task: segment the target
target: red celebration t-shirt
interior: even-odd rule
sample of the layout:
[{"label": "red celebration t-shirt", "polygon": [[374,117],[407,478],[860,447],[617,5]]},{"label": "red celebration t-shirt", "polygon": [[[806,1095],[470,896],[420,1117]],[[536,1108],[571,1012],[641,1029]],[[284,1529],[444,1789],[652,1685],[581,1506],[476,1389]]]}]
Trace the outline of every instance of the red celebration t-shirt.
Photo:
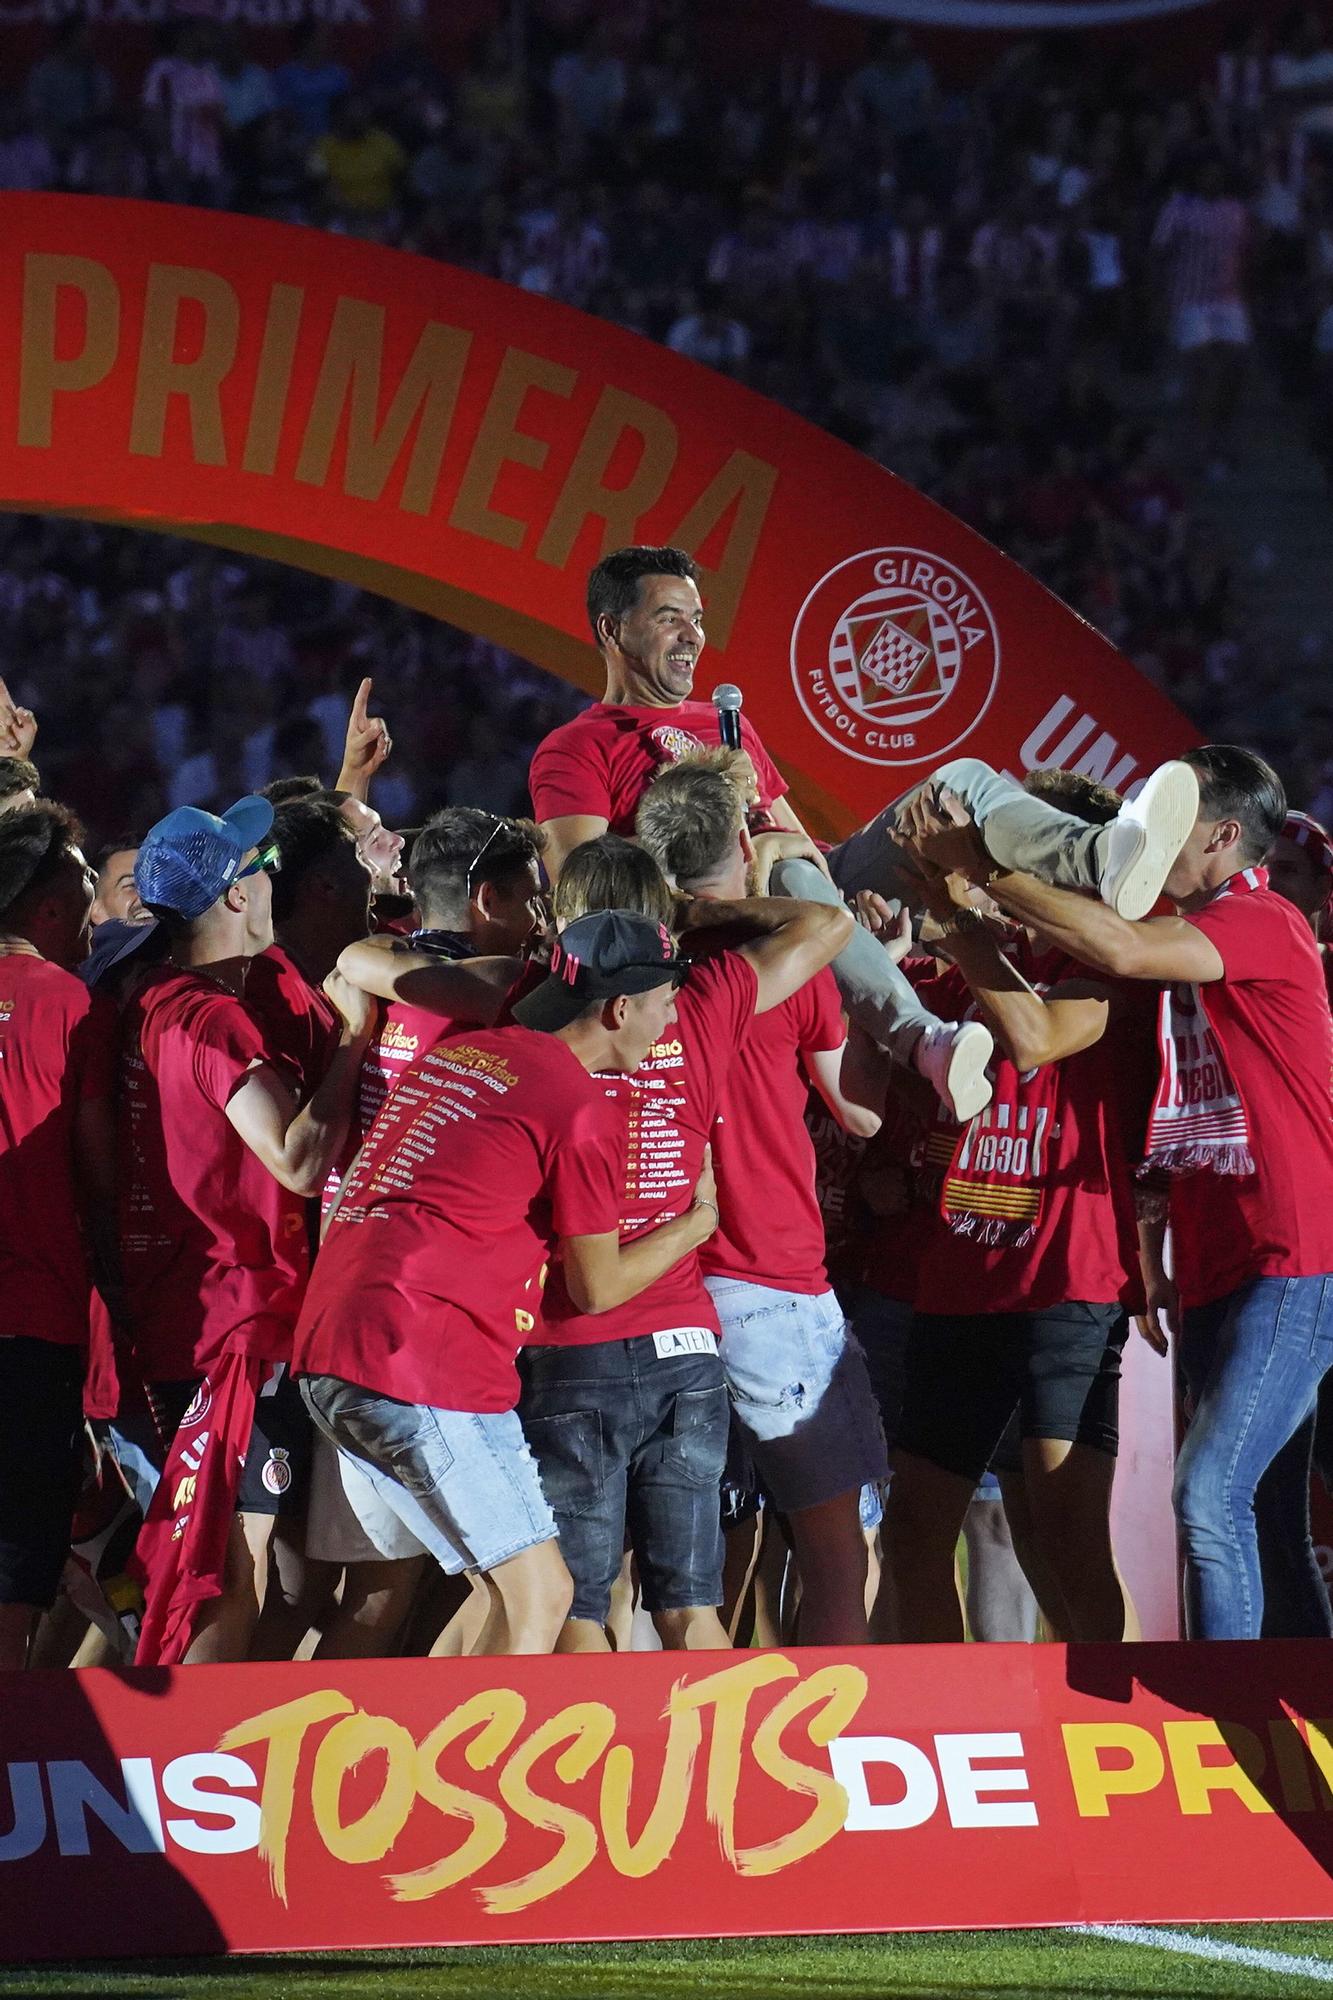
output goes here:
[{"label": "red celebration t-shirt", "polygon": [[817,1294],[829,1289],[824,1260],[825,1237],[817,1194],[815,1149],[805,1123],[808,1089],[801,1058],[842,1047],[846,1034],[836,980],[826,967],[782,1004],[751,1020],[729,1074],[713,1144],[721,1224],[699,1253],[705,1276],[728,1276],[796,1293]]},{"label": "red celebration t-shirt", "polygon": [[342,1022],[337,1010],[322,988],[313,984],[287,952],[275,944],[246,962],[244,1004],[260,1024],[272,1053],[283,1058],[299,1080],[299,1097],[303,1104],[309,1100],[322,1080],[341,1042]]},{"label": "red celebration t-shirt", "polygon": [[1308,925],[1290,904],[1268,889],[1227,896],[1186,917],[1215,945],[1224,965],[1224,977],[1200,988],[1210,1024],[1245,1109],[1255,1172],[1241,1177],[1204,1171],[1172,1180],[1170,1202],[1177,1282],[1184,1306],[1211,1303],[1258,1276],[1313,1276],[1333,1273],[1333,1031],[1320,956]]},{"label": "red celebration t-shirt", "polygon": [[[956,1129],[948,1132],[954,1148],[944,1169],[944,1203],[935,1205],[918,1255],[916,1305],[921,1312],[966,1315],[1039,1310],[1072,1301],[1142,1307],[1132,1180],[1153,1088],[1155,996],[1151,988],[1116,981],[1116,998],[1104,1036],[1091,1047],[1050,1067],[1020,1074],[999,1051],[993,1059],[995,1098],[971,1123],[962,1147]],[[1032,956],[1019,947],[1021,969],[1039,991],[1090,974],[1061,953]],[[960,973],[950,972],[920,991],[930,1006],[952,984],[957,1019],[969,1011],[970,996]],[[939,1128],[924,1148],[927,1168],[938,1168]]]},{"label": "red celebration t-shirt", "polygon": [[139,1364],[148,1380],[178,1380],[205,1372],[225,1349],[239,1350],[286,1360],[309,1266],[304,1200],[281,1186],[231,1126],[225,1108],[253,1066],[270,1065],[293,1090],[298,1081],[242,1002],[205,975],[165,966],[151,974],[126,1005],[122,1019],[119,1122],[121,1258],[127,1305]]},{"label": "red celebration t-shirt", "polygon": [[457,1033],[414,1062],[394,1088],[348,1175],[321,1248],[297,1332],[294,1367],[307,1374],[329,1374],[407,1403],[480,1413],[509,1411],[517,1400],[516,1352],[533,1325],[543,1267],[559,1237],[606,1233],[615,1228],[625,1173],[624,1116],[560,1038],[515,1026]]},{"label": "red celebration t-shirt", "polygon": [[[753,1018],[759,982],[749,962],[737,954],[725,951],[692,965],[689,979],[677,995],[677,1019],[631,1077],[600,1076],[597,1080],[628,1134],[626,1179],[621,1191],[620,1234],[630,1241],[688,1209],[720,1111],[729,1072]],[[596,1316],[581,1315],[570,1300],[557,1265],[552,1270],[533,1342],[581,1346],[682,1328],[719,1330],[716,1312],[704,1287],[698,1251],[690,1253],[628,1303]]]},{"label": "red celebration t-shirt", "polygon": [[[721,744],[717,712],[712,702],[686,701],[673,708],[615,706],[598,702],[548,735],[533,754],[528,781],[538,822],[574,815],[604,818],[613,834],[633,835],[638,803],[660,769],[689,753]],[[747,718],[741,717],[742,742],[756,770],[760,811],[766,811],[788,788]]]},{"label": "red celebration t-shirt", "polygon": [[34,1337],[60,1345],[81,1346],[89,1339],[90,1274],[79,1222],[81,1207],[75,1172],[74,1133],[80,1105],[112,1095],[115,1078],[116,1020],[114,1008],[70,973],[32,954],[13,952],[0,955],[0,1336]]}]

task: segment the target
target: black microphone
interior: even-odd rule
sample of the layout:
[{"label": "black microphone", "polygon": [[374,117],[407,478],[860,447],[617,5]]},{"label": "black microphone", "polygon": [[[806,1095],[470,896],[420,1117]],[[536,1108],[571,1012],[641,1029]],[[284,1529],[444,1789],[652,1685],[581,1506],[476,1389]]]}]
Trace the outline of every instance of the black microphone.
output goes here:
[{"label": "black microphone", "polygon": [[740,688],[731,683],[723,683],[713,689],[712,700],[717,712],[721,745],[729,749],[739,750],[742,746],[741,720],[742,694]]}]

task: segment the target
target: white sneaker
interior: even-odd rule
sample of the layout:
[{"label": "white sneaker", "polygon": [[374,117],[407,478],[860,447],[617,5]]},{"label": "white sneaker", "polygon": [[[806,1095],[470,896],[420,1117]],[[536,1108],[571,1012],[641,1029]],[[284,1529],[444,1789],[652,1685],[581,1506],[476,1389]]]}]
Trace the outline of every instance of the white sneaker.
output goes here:
[{"label": "white sneaker", "polygon": [[1115,820],[1109,823],[1099,886],[1100,898],[1122,917],[1132,921],[1146,916],[1161,896],[1166,877],[1196,821],[1199,807],[1198,779],[1191,765],[1174,760],[1161,766],[1150,775],[1136,798],[1122,807]]},{"label": "white sneaker", "polygon": [[969,1022],[957,1025],[941,1023],[924,1029],[911,1056],[915,1068],[932,1086],[948,1111],[960,1123],[967,1123],[991,1101],[992,1083],[986,1072],[994,1047],[991,1033],[981,1022]]}]

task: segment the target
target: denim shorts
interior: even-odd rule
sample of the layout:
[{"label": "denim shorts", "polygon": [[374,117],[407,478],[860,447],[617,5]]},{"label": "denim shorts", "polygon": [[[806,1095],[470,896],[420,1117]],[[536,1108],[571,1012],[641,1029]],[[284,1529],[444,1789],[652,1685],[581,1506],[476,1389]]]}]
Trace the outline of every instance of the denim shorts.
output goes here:
[{"label": "denim shorts", "polygon": [[301,1392],[318,1430],[357,1462],[378,1498],[448,1574],[492,1570],[503,1562],[555,1536],[556,1530],[516,1413],[473,1413],[406,1404],[329,1375],[302,1377]]},{"label": "denim shorts", "polygon": [[559,1529],[561,1550],[576,1585],[571,1616],[604,1625],[627,1539],[637,1559],[644,1606],[650,1613],[718,1606],[721,1601],[722,1540],[718,1494],[727,1456],[729,1414],[726,1389],[713,1335],[707,1352],[658,1353],[670,1337],[648,1335],[581,1346],[536,1345],[523,1349],[519,1363],[524,1385],[518,1409]]},{"label": "denim shorts", "polygon": [[888,1461],[884,1434],[863,1351],[847,1325],[834,1292],[813,1295],[788,1292],[727,1277],[705,1280],[723,1328],[721,1358],[730,1396],[763,1486],[779,1510],[791,1514],[888,1477]]}]

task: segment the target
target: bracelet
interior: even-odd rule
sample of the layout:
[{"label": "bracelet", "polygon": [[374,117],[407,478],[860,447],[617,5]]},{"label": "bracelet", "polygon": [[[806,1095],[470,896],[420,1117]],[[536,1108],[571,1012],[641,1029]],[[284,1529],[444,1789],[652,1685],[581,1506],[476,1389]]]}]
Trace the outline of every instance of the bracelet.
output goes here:
[{"label": "bracelet", "polygon": [[946,936],[973,933],[985,929],[985,919],[981,912],[971,907],[957,907],[941,926],[942,934]]},{"label": "bracelet", "polygon": [[696,1195],[692,1202],[692,1209],[701,1206],[705,1206],[711,1209],[715,1218],[715,1227],[720,1227],[720,1211],[717,1204],[707,1197],[700,1197]]}]

